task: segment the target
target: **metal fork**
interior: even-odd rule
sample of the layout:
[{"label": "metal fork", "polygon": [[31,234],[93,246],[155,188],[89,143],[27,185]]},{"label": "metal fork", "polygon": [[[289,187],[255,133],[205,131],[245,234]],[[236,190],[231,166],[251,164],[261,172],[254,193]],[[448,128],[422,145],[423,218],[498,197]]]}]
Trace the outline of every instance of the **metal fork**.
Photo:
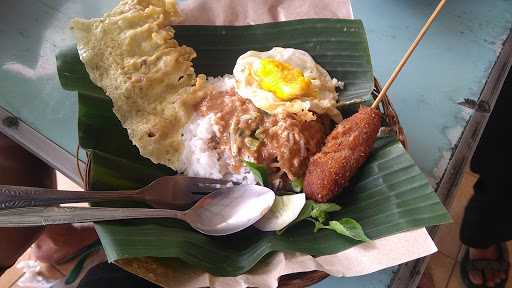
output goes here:
[{"label": "metal fork", "polygon": [[89,202],[97,202],[117,200],[129,200],[133,201],[144,202],[155,208],[172,209],[183,209],[189,207],[204,195],[229,185],[231,181],[216,179],[180,176],[165,176],[138,190],[116,191],[69,191],[29,187],[11,186],[0,185],[0,209],[5,209],[29,207],[44,206],[54,206],[59,204]]}]

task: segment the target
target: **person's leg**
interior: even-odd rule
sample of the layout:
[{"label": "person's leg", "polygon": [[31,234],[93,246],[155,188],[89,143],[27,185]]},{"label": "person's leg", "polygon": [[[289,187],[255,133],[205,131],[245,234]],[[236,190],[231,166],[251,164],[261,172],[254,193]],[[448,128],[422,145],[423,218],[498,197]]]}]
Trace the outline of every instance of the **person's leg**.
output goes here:
[{"label": "person's leg", "polygon": [[92,224],[72,225],[63,224],[65,225],[54,225],[48,226],[44,232],[34,244],[32,254],[38,260],[45,263],[60,264],[70,261],[84,248],[97,241],[98,237]]},{"label": "person's leg", "polygon": [[[0,228],[0,273],[15,263],[18,258],[35,242],[33,252],[35,257],[42,262],[57,264],[76,253],[86,246],[97,240],[97,235],[92,225],[83,225],[79,226],[69,225],[53,225],[46,228],[41,227],[27,228]],[[4,135],[0,133],[0,184],[7,185],[26,186],[48,188],[56,188],[56,175],[54,170],[45,163],[27,151]]]},{"label": "person's leg", "polygon": [[[474,186],[474,194],[466,208],[461,227],[460,236],[461,242],[469,247],[469,260],[487,260],[496,261],[499,257],[499,244],[512,239],[512,218],[511,214],[512,198],[508,192],[507,183],[510,160],[507,137],[512,131],[512,120],[510,116],[509,108],[512,101],[512,81],[510,73],[499,97],[479,142],[471,163],[471,169],[480,175]],[[483,273],[479,270],[475,269],[468,272],[471,282],[478,284],[487,283],[487,286],[493,286],[506,278],[506,271],[488,271]]]},{"label": "person's leg", "polygon": [[512,216],[511,214],[512,202],[510,198],[504,190],[505,189],[497,185],[498,181],[488,175],[482,174],[474,185],[474,194],[467,205],[465,209],[464,217],[461,225],[460,236],[462,243],[472,248],[485,249],[491,246],[499,243],[508,241],[512,239]]},{"label": "person's leg", "polygon": [[[492,188],[495,185],[485,185],[489,181],[484,178],[480,178],[474,185],[475,194],[471,199],[466,208],[460,231],[460,238],[462,243],[468,246],[469,252],[468,260],[491,260],[496,261],[500,259],[499,247],[500,243],[505,242],[512,239],[512,230],[509,212],[510,201],[498,194],[491,192],[496,190]],[[486,283],[486,285],[491,287],[505,279],[507,275],[506,270],[498,271],[482,271],[478,269],[473,269],[468,272],[469,279],[472,283],[480,285]]]},{"label": "person's leg", "polygon": [[[0,133],[0,184],[7,185],[17,185],[54,188],[56,184],[55,174],[54,170],[12,141],[7,137]],[[43,232],[43,227],[34,227],[32,228],[0,228],[0,270],[10,267],[39,236]]]}]

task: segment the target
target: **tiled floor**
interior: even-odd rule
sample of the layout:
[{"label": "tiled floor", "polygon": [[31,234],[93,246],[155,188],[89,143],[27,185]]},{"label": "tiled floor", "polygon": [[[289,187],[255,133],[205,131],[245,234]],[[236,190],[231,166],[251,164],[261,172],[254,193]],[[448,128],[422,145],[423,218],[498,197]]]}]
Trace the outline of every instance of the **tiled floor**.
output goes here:
[{"label": "tiled floor", "polygon": [[[440,228],[435,240],[440,251],[432,256],[425,272],[430,274],[432,281],[433,288],[454,288],[465,287],[460,278],[459,274],[461,254],[463,251],[462,244],[459,240],[459,233],[460,225],[464,213],[464,209],[473,192],[472,187],[478,176],[468,171],[465,174],[465,175],[453,202],[449,210],[454,222],[450,224],[444,225]],[[508,281],[507,288],[512,288],[512,281]],[[512,242],[508,242],[509,250],[512,251]],[[509,278],[512,279],[512,272]]]}]

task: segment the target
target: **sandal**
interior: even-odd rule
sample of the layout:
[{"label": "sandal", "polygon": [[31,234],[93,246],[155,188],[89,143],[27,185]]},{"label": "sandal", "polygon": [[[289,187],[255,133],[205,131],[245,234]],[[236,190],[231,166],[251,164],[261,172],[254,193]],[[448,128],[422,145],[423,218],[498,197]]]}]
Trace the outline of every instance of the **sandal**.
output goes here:
[{"label": "sandal", "polygon": [[469,277],[469,271],[479,270],[484,275],[484,270],[497,271],[502,272],[506,272],[507,278],[498,283],[493,286],[493,288],[505,288],[508,278],[509,263],[508,252],[507,246],[503,243],[496,245],[498,251],[498,255],[497,259],[493,260],[484,260],[480,259],[476,260],[471,260],[469,257],[469,248],[467,247],[461,262],[460,268],[460,272],[461,276],[463,282],[467,288],[473,288],[490,287],[486,285],[485,276],[484,277],[484,284],[480,285],[477,285],[472,282]]}]

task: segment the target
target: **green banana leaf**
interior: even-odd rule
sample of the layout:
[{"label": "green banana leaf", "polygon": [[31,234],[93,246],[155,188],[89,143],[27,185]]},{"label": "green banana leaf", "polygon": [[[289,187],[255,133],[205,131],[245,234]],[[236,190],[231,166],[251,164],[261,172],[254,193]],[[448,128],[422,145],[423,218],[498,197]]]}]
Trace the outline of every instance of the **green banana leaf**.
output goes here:
[{"label": "green banana leaf", "polygon": [[[308,221],[298,223],[279,235],[250,228],[232,235],[219,237],[207,236],[193,230],[186,224],[177,220],[132,220],[97,224],[96,227],[109,261],[147,256],[177,258],[218,276],[234,276],[244,273],[273,251],[295,251],[317,256],[332,254],[349,248],[360,243],[329,230],[313,231],[313,225]],[[249,49],[265,50],[275,46],[291,47],[306,50],[333,76],[345,82],[345,89],[341,95],[343,99],[367,100],[373,85],[371,64],[365,33],[361,22],[356,20],[311,19],[240,27],[208,26],[181,26],[176,28],[176,39],[194,48],[199,56],[195,63],[196,71],[212,76],[230,73],[238,56]],[[450,222],[449,216],[425,177],[399,142],[391,137],[378,140],[371,156],[353,180],[353,185],[336,200],[344,207],[333,218],[351,217],[358,221],[372,240],[416,228]],[[80,145],[91,153],[90,188],[94,190],[128,189],[140,187],[163,175],[171,175],[175,172],[141,157],[112,111],[112,102],[90,82],[74,48],[63,52],[57,57],[59,76],[64,89],[79,91],[79,127]],[[118,205],[130,206],[134,203],[112,203]]]},{"label": "green banana leaf", "polygon": [[[360,20],[333,19],[305,19],[246,26],[175,26],[175,39],[180,43],[194,48],[198,56],[193,60],[195,71],[210,76],[221,76],[225,74],[231,74],[238,57],[249,50],[256,50],[260,51],[269,50],[274,47],[289,47],[303,50],[309,53],[333,78],[344,81],[344,88],[340,95],[345,103],[358,99],[370,99],[369,95],[373,88],[373,74],[369,49],[364,26]],[[72,49],[64,52],[63,57],[58,57],[59,76],[61,84],[64,89],[100,96],[104,93],[90,81],[84,67],[77,56],[72,58],[70,54],[77,54],[76,49]]]}]

